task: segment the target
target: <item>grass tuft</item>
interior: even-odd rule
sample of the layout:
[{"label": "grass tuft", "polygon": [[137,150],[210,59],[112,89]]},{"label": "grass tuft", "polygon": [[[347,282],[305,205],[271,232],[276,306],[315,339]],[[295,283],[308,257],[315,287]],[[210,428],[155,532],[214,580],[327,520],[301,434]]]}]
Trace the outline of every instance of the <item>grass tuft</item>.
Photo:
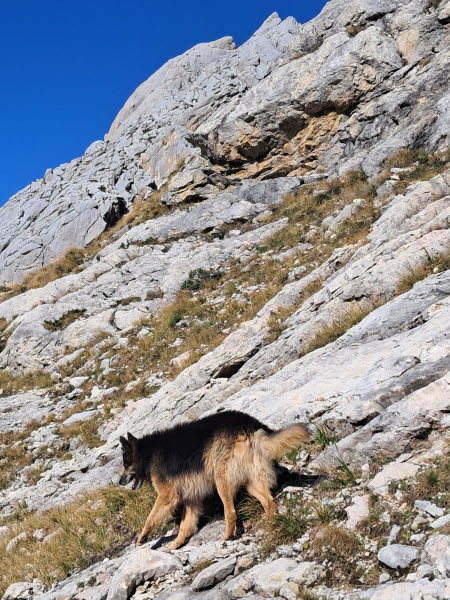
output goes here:
[{"label": "grass tuft", "polygon": [[333,445],[337,443],[338,439],[335,435],[332,429],[327,423],[323,423],[315,426],[315,441],[319,446],[322,451],[328,446]]},{"label": "grass tuft", "polygon": [[430,275],[440,273],[450,269],[450,251],[444,252],[443,254],[432,257],[425,249],[426,255],[422,262],[415,266],[414,267],[408,264],[403,275],[398,283],[395,294],[400,295],[412,289],[415,283],[421,281]]},{"label": "grass tuft", "polygon": [[0,372],[0,390],[3,390],[0,394],[5,396],[24,391],[28,391],[34,389],[45,389],[50,388],[53,384],[51,377],[49,374],[43,371],[37,371],[18,376],[15,376],[8,371],[4,370]]},{"label": "grass tuft", "polygon": [[337,570],[346,574],[352,584],[358,583],[357,578],[361,575],[354,566],[358,555],[362,550],[362,543],[356,534],[346,529],[335,524],[330,524],[318,529],[314,537],[315,548],[314,555],[315,560],[320,563],[326,561],[331,564],[327,573],[327,585],[332,585],[335,580],[335,574]]},{"label": "grass tuft", "polygon": [[200,268],[198,269],[190,271],[188,279],[184,281],[181,287],[182,290],[190,290],[192,291],[201,289],[206,281],[219,280],[223,277],[224,273],[221,271],[208,271]]},{"label": "grass tuft", "polygon": [[352,302],[349,308],[339,320],[335,320],[330,324],[324,325],[317,330],[305,349],[304,354],[307,354],[317,349],[325,346],[333,342],[339,338],[350,329],[361,321],[376,308],[379,304],[366,303],[362,305],[355,302]]},{"label": "grass tuft", "polygon": [[87,309],[71,309],[60,318],[53,321],[44,321],[44,326],[47,330],[52,331],[59,330],[68,327],[72,323],[81,318],[85,315]]},{"label": "grass tuft", "polygon": [[[55,579],[64,579],[76,568],[83,569],[105,557],[115,557],[133,541],[153,506],[156,495],[152,489],[145,485],[137,492],[114,486],[100,489],[72,503],[40,513],[19,513],[19,519],[17,526],[5,540],[0,542],[0,594],[3,594],[10,584],[19,581],[25,581],[27,577],[41,579],[45,585],[50,586]],[[6,544],[14,537],[23,532],[27,534],[27,539],[20,543],[10,552],[5,551]],[[38,543],[32,536],[37,529],[43,529],[51,537],[43,544]]]}]

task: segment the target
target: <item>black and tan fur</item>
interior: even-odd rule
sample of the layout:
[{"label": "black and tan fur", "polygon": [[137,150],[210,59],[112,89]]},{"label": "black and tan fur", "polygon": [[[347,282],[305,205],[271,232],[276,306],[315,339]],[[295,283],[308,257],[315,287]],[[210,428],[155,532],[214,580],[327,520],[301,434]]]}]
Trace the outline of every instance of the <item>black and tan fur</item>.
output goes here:
[{"label": "black and tan fur", "polygon": [[129,433],[128,438],[120,437],[123,453],[124,472],[120,480],[120,485],[126,485],[133,481],[133,489],[138,489],[144,481],[152,484],[158,495],[156,502],[138,539],[138,544],[143,543],[151,531],[168,520],[180,503],[185,507],[177,539],[170,545],[170,549],[177,549],[195,532],[204,499],[216,489],[224,505],[225,527],[224,540],[230,539],[234,533],[236,522],[234,499],[239,488],[244,487],[250,495],[258,499],[269,517],[275,512],[276,506],[270,491],[275,483],[274,461],[309,438],[306,425],[295,424],[279,431],[273,431],[253,417],[237,411],[228,411],[209,416],[194,422],[180,425],[137,439]]}]

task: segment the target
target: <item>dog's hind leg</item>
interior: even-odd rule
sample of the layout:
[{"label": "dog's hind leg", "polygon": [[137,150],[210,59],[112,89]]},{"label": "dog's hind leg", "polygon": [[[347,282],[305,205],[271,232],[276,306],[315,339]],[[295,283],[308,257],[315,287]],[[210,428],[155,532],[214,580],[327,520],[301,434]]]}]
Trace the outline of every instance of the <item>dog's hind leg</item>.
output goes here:
[{"label": "dog's hind leg", "polygon": [[154,529],[170,519],[171,516],[178,504],[179,500],[178,495],[171,488],[166,490],[161,490],[157,498],[154,506],[151,512],[147,518],[144,527],[139,536],[137,541],[137,545],[143,544],[146,540],[149,533]]},{"label": "dog's hind leg", "polygon": [[183,518],[180,524],[180,527],[178,535],[176,539],[168,545],[168,550],[175,550],[184,544],[188,538],[192,536],[196,532],[198,520],[201,510],[201,506],[189,504],[185,506]]},{"label": "dog's hind leg", "polygon": [[234,504],[235,488],[230,483],[225,476],[221,475],[222,476],[216,476],[216,485],[218,493],[224,505],[225,521],[225,532],[222,540],[229,540],[233,535],[235,530],[237,517]]},{"label": "dog's hind leg", "polygon": [[276,505],[271,494],[268,486],[266,482],[262,480],[257,481],[253,481],[245,487],[249,494],[257,499],[262,505],[267,516],[275,515],[276,509]]}]

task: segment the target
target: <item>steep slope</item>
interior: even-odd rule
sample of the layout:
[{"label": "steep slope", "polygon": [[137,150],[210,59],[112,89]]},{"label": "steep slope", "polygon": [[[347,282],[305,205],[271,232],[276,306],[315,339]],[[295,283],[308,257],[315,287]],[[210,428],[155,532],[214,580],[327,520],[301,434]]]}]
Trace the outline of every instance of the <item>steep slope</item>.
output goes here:
[{"label": "steep slope", "polygon": [[[246,44],[236,49],[230,38],[200,45],[166,64],[133,94],[115,120],[104,142],[99,142],[71,167],[62,167],[12,199],[3,210],[17,245],[6,243],[0,257],[4,282],[21,281],[24,274],[57,257],[74,244],[83,248],[109,225],[115,228],[87,249],[77,270],[36,289],[12,288],[0,303],[0,437],[3,471],[0,482],[0,582],[8,600],[43,594],[42,600],[138,599],[335,598],[444,598],[450,585],[447,559],[450,498],[449,420],[450,322],[450,173],[447,111],[450,2],[419,0],[354,1],[344,4],[331,0],[317,18],[303,25],[272,15]],[[136,495],[117,489],[121,459],[119,437],[129,431],[138,435],[224,409],[244,410],[275,429],[296,421],[310,421],[314,442],[284,457],[277,519],[265,523],[252,503],[241,506],[245,532],[226,544],[217,543],[223,526],[212,508],[211,521],[185,548],[170,554],[155,551],[167,541],[157,537],[139,551],[131,544],[154,497],[145,488]],[[68,203],[81,216],[75,227],[67,201],[72,186],[90,197],[88,210],[75,198]],[[124,203],[109,220],[104,215],[120,198]],[[56,223],[61,235],[47,235],[46,225]],[[123,206],[136,217],[127,221]]]}]

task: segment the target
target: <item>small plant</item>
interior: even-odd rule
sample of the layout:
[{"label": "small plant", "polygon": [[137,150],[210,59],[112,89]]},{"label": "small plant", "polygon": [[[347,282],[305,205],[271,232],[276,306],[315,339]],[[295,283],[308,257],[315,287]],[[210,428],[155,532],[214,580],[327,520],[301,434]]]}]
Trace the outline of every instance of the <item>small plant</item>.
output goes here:
[{"label": "small plant", "polygon": [[355,473],[349,466],[341,456],[339,456],[338,459],[339,464],[338,468],[338,472],[341,474],[339,478],[342,483],[344,487],[353,486],[356,484],[357,477],[356,477]]},{"label": "small plant", "polygon": [[261,517],[263,513],[263,508],[261,504],[257,499],[252,496],[246,495],[242,501],[238,504],[237,508],[237,512],[239,516],[242,521],[251,521],[257,517]]},{"label": "small plant", "polygon": [[320,484],[325,490],[338,490],[356,485],[357,475],[346,462],[340,454],[338,447],[335,445],[337,455],[336,457],[337,465],[334,470],[333,475],[329,477]]},{"label": "small plant", "polygon": [[88,448],[93,448],[101,446],[103,443],[100,439],[98,432],[98,428],[100,423],[98,415],[88,420],[75,422],[69,425],[58,428],[57,432],[60,437],[67,442],[69,442],[76,437],[80,437],[83,444]]},{"label": "small plant", "polygon": [[183,317],[178,311],[174,311],[169,320],[169,326],[173,328],[181,321],[182,321]]},{"label": "small plant", "polygon": [[136,245],[141,246],[155,245],[158,244],[158,240],[155,238],[150,236],[146,239],[142,241],[134,242]]},{"label": "small plant", "polygon": [[44,470],[42,466],[37,466],[35,467],[31,467],[33,468],[27,470],[26,477],[28,484],[32,486],[36,484],[39,480]]},{"label": "small plant", "polygon": [[314,511],[315,517],[320,524],[325,525],[329,524],[337,518],[337,514],[336,509],[333,505],[319,503],[314,507]]},{"label": "small plant", "polygon": [[321,450],[324,450],[327,446],[333,445],[337,443],[338,439],[334,434],[332,429],[327,423],[323,423],[323,424],[315,426],[315,442],[319,445]]},{"label": "small plant", "polygon": [[413,267],[408,263],[402,276],[397,285],[396,292],[399,295],[411,290],[415,283],[421,281],[433,273],[439,273],[450,269],[450,251],[444,252],[443,254],[432,257],[425,248],[424,251],[426,255],[420,263]]},{"label": "small plant", "polygon": [[223,271],[208,271],[200,268],[195,270],[190,271],[188,279],[183,282],[181,289],[194,291],[202,288],[205,282],[215,280],[221,279],[223,275]]},{"label": "small plant", "polygon": [[162,298],[164,294],[163,293],[161,289],[161,288],[158,287],[157,289],[147,291],[146,298],[146,300],[152,300]]},{"label": "small plant", "polygon": [[300,449],[301,448],[296,448],[290,451],[285,454],[285,457],[289,463],[290,463],[294,466],[295,466],[297,459],[298,453]]},{"label": "small plant", "polygon": [[327,560],[329,564],[326,581],[328,586],[331,586],[336,579],[336,574],[338,570],[344,573],[352,583],[358,583],[357,576],[361,574],[355,567],[355,563],[359,553],[363,550],[361,541],[355,533],[335,524],[329,524],[317,530],[314,539],[314,544],[317,549],[314,554],[314,558],[319,562]]},{"label": "small plant", "polygon": [[52,321],[44,321],[44,327],[50,331],[54,331],[62,329],[70,325],[70,324],[84,316],[86,312],[86,309],[71,309],[60,318]]},{"label": "small plant", "polygon": [[315,593],[303,586],[299,589],[298,593],[298,597],[297,595],[298,600],[325,600],[324,597],[320,597]]},{"label": "small plant", "polygon": [[390,523],[382,519],[382,516],[385,511],[380,501],[380,497],[378,495],[371,493],[369,499],[369,515],[358,524],[358,530],[362,533],[373,538],[378,538],[387,535],[391,527]]},{"label": "small plant", "polygon": [[304,507],[298,508],[294,505],[295,500],[287,503],[285,512],[274,516],[271,523],[272,530],[276,536],[278,544],[282,544],[292,542],[296,540],[306,532],[308,524],[307,518],[308,514],[308,509]]},{"label": "small plant", "polygon": [[316,52],[323,44],[324,40],[321,38],[305,50],[304,54],[310,54]]}]

